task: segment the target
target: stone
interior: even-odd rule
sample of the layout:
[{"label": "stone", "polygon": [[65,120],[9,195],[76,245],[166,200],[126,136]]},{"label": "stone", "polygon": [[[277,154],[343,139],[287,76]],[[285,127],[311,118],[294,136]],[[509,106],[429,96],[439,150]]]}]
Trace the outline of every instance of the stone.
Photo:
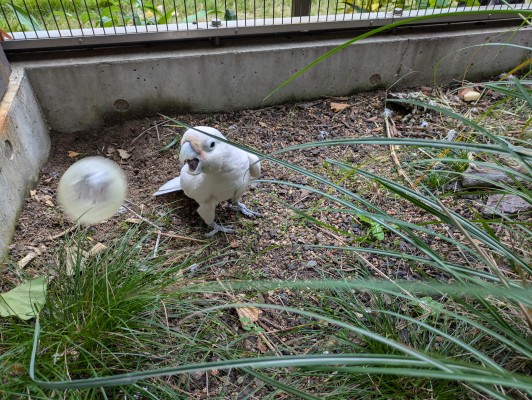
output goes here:
[{"label": "stone", "polygon": [[493,194],[488,197],[487,202],[483,209],[482,213],[486,216],[497,215],[514,215],[520,213],[526,212],[532,210],[532,204],[528,202],[521,197],[517,195],[513,195]]},{"label": "stone", "polygon": [[471,164],[463,174],[462,183],[463,188],[476,187],[486,187],[497,186],[496,183],[501,182],[506,184],[510,184],[514,182],[511,176],[504,172],[499,170],[488,168],[484,168],[472,167]]}]

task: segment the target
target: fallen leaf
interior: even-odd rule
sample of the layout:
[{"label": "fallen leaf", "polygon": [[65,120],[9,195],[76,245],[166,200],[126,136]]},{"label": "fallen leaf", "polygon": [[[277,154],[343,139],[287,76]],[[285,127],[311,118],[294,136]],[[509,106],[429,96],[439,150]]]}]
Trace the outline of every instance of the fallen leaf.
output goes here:
[{"label": "fallen leaf", "polygon": [[68,151],[68,157],[73,158],[75,158],[79,156],[80,154],[80,153],[73,151]]},{"label": "fallen leaf", "polygon": [[38,201],[37,191],[35,190],[30,190],[30,195],[32,199]]},{"label": "fallen leaf", "polygon": [[55,207],[55,206],[52,200],[52,196],[48,195],[42,195],[44,196],[40,196],[39,202],[45,202],[43,203],[51,207]]},{"label": "fallen leaf", "polygon": [[43,275],[18,286],[8,292],[0,294],[0,316],[5,317],[12,316],[16,316],[23,320],[27,320],[35,317],[38,311],[41,309],[45,302],[46,288],[46,283],[45,276]]},{"label": "fallen leaf", "polygon": [[65,252],[66,274],[71,277],[77,271],[82,271],[85,267],[85,262],[89,255],[89,253],[84,251],[75,246],[65,248]]},{"label": "fallen leaf", "polygon": [[421,91],[424,95],[428,95],[432,93],[433,89],[432,87],[425,86],[421,86],[420,91],[421,89]]},{"label": "fallen leaf", "polygon": [[134,224],[141,223],[142,221],[141,219],[137,218],[128,218],[124,221],[127,223],[131,223]]},{"label": "fallen leaf", "polygon": [[88,255],[91,256],[98,254],[107,249],[107,246],[106,246],[100,242],[98,242],[89,250]]},{"label": "fallen leaf", "polygon": [[364,121],[368,123],[378,122],[377,121],[382,117],[377,116],[373,116],[373,117],[365,119]]},{"label": "fallen leaf", "polygon": [[120,155],[121,159],[126,160],[131,157],[131,154],[125,150],[121,149],[118,149],[119,157]]},{"label": "fallen leaf", "polygon": [[110,145],[107,149],[107,155],[109,156],[116,152],[116,148],[115,148],[111,146]]},{"label": "fallen leaf", "polygon": [[259,121],[259,125],[262,127],[267,127],[267,124],[261,121]]},{"label": "fallen leaf", "polygon": [[243,328],[246,329],[253,325],[257,322],[261,313],[260,309],[253,307],[244,307],[238,308],[236,310]]},{"label": "fallen leaf", "polygon": [[348,108],[351,107],[350,105],[345,103],[341,103],[331,102],[330,105],[331,110],[334,112],[339,112]]}]

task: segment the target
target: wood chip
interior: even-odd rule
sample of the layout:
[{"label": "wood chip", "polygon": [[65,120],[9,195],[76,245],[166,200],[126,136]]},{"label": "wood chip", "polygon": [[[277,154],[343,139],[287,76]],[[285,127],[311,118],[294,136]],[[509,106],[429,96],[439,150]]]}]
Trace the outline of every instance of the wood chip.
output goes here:
[{"label": "wood chip", "polygon": [[333,112],[340,112],[352,106],[350,105],[345,103],[341,103],[331,102],[330,107]]},{"label": "wood chip", "polygon": [[130,158],[131,156],[131,154],[127,151],[122,149],[118,149],[119,157],[120,155],[121,159],[126,160]]}]

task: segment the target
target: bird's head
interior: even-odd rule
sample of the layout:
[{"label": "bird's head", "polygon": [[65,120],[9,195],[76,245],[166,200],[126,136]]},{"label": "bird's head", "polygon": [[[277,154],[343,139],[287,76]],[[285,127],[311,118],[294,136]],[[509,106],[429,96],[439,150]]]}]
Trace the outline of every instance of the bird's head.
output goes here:
[{"label": "bird's head", "polygon": [[179,158],[181,163],[188,165],[188,173],[192,175],[198,175],[204,172],[209,172],[220,169],[224,163],[225,153],[223,143],[215,138],[201,132],[205,132],[211,135],[225,139],[221,132],[214,128],[203,126],[198,126],[192,129],[188,129],[183,136],[181,142],[181,148]]}]

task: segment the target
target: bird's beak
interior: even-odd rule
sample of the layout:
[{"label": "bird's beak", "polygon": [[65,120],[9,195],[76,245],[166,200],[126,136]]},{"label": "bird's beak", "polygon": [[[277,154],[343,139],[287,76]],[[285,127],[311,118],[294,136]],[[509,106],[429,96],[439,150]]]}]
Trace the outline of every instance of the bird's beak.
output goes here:
[{"label": "bird's beak", "polygon": [[192,175],[199,175],[202,171],[202,166],[201,161],[199,157],[199,154],[195,151],[190,142],[187,141],[182,144],[179,157],[180,161],[188,165],[188,173]]}]

